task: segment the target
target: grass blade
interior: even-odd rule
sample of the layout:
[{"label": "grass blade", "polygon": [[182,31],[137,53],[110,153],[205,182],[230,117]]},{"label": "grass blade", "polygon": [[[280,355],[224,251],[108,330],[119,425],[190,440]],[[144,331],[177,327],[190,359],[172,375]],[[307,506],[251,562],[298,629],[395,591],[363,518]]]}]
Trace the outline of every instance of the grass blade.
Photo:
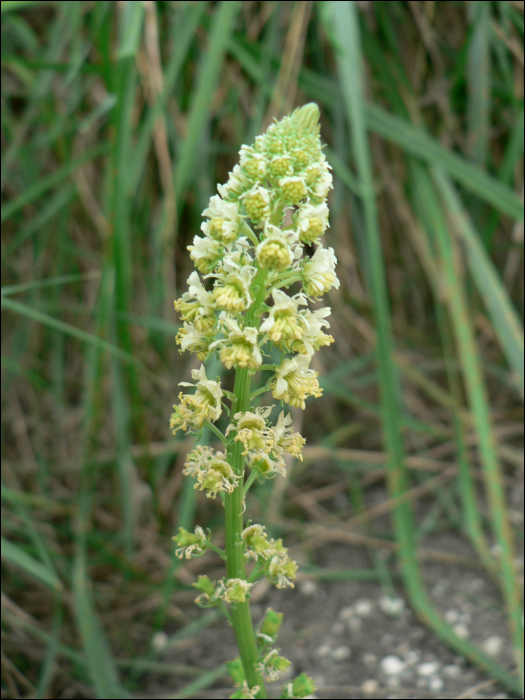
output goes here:
[{"label": "grass blade", "polygon": [[443,199],[446,213],[452,229],[461,239],[465,247],[469,269],[478,291],[484,302],[491,321],[498,337],[503,351],[518,383],[523,396],[525,383],[524,374],[524,351],[523,328],[495,268],[482,243],[478,234],[463,207],[460,199],[448,177],[440,169],[433,172],[435,182]]},{"label": "grass blade", "polygon": [[[405,458],[400,419],[402,408],[399,383],[394,365],[390,315],[386,285],[386,277],[380,240],[370,153],[368,144],[367,123],[370,112],[364,101],[362,57],[356,2],[332,2],[328,5],[332,24],[334,48],[348,121],[351,126],[352,143],[361,186],[369,269],[369,277],[377,328],[377,346],[378,374],[381,392],[384,438],[389,457],[388,472],[388,485],[391,496],[400,504],[392,511],[402,575],[410,599],[420,617],[441,639],[476,663],[487,669],[497,678],[515,691],[518,686],[515,679],[502,667],[468,640],[460,639],[442,619],[430,603],[423,585],[416,556],[415,525],[410,507],[402,498],[409,486],[404,462]],[[403,124],[402,120],[386,115],[385,123]]]},{"label": "grass blade", "polygon": [[388,113],[377,105],[367,104],[366,109],[366,118],[368,127],[373,131],[396,143],[407,153],[416,157],[431,165],[436,165],[442,168],[455,180],[460,183],[467,189],[473,192],[486,202],[517,220],[523,222],[524,218],[524,207],[518,196],[508,187],[479,168],[453,152],[446,149],[437,141],[428,135],[421,129],[396,116]]},{"label": "grass blade", "polygon": [[30,576],[39,580],[57,592],[62,591],[63,587],[62,583],[54,571],[30,555],[21,547],[3,537],[1,539],[1,555],[4,560],[18,567],[24,571]]},{"label": "grass blade", "polygon": [[175,194],[178,208],[180,208],[183,195],[196,170],[196,161],[203,129],[209,117],[209,111],[213,94],[219,78],[225,53],[238,15],[243,4],[236,0],[221,3],[214,13],[212,29],[210,34],[208,50],[201,62],[197,84],[192,100],[189,116],[187,137],[182,145],[180,155],[175,167]]}]

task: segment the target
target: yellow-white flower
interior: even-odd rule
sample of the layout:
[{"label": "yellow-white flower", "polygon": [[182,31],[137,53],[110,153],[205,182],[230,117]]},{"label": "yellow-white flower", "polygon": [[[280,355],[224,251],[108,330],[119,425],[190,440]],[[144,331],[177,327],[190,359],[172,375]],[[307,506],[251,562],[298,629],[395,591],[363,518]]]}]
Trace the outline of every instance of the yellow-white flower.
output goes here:
[{"label": "yellow-white flower", "polygon": [[321,167],[321,171],[319,176],[311,187],[308,188],[312,199],[320,202],[325,200],[328,194],[329,190],[333,188],[333,179],[328,167],[328,165],[325,161]]},{"label": "yellow-white flower", "polygon": [[298,406],[305,410],[305,399],[309,396],[320,397],[322,393],[317,379],[318,373],[309,368],[310,358],[308,355],[299,355],[285,360],[276,371],[274,378],[270,385],[272,392],[274,398],[282,400],[292,406]]},{"label": "yellow-white flower", "polygon": [[269,540],[265,531],[265,526],[258,524],[252,524],[244,529],[241,535],[243,541],[250,549],[245,553],[246,558],[253,557],[256,561],[260,557],[265,560],[275,552],[274,540]]},{"label": "yellow-white flower", "polygon": [[305,439],[297,432],[293,432],[293,429],[289,427],[292,422],[290,414],[285,415],[284,411],[281,411],[276,424],[271,430],[274,443],[273,451],[277,453],[285,452],[302,460],[302,449],[305,443]]},{"label": "yellow-white flower", "polygon": [[246,177],[237,163],[233,169],[233,171],[229,173],[229,179],[225,185],[219,184],[217,186],[217,190],[222,197],[230,201],[234,201],[238,199],[241,194],[251,187],[251,183]]},{"label": "yellow-white flower", "polygon": [[225,601],[230,603],[235,602],[244,602],[249,594],[250,588],[255,584],[239,578],[227,579],[225,583],[222,579],[219,583],[222,588],[221,596]]},{"label": "yellow-white flower", "polygon": [[258,153],[251,147],[243,145],[240,151],[240,165],[241,169],[248,179],[256,181],[261,181],[265,176],[267,172],[267,161],[264,155]]},{"label": "yellow-white flower", "polygon": [[[191,395],[180,393],[179,398],[180,404],[174,406],[174,412],[171,416],[170,427],[174,434],[180,429],[187,432],[187,428],[200,429],[205,420],[216,421],[222,413],[221,399],[223,394],[219,382],[207,379],[204,364],[199,369],[192,371],[192,378],[197,381],[195,394]],[[193,387],[193,384],[181,381],[180,385]]]},{"label": "yellow-white flower", "polygon": [[314,205],[308,203],[298,209],[295,219],[295,224],[297,227],[297,232],[300,240],[304,243],[310,244],[317,241],[323,234],[329,225],[328,220],[328,208],[325,202],[320,203],[322,204]]},{"label": "yellow-white flower", "polygon": [[284,588],[288,586],[294,589],[293,579],[294,579],[298,568],[296,562],[288,557],[288,550],[283,546],[281,538],[275,542],[275,552],[267,562],[265,566],[266,574],[271,581],[276,584],[276,588]]},{"label": "yellow-white flower", "polygon": [[184,321],[192,322],[197,331],[203,332],[207,332],[215,326],[216,319],[214,314],[215,302],[213,296],[210,292],[206,291],[199,277],[198,273],[193,271],[188,279],[189,286],[189,290],[183,294],[181,298],[175,301],[174,306],[179,312]]},{"label": "yellow-white flower", "polygon": [[207,359],[213,337],[210,330],[206,331],[200,331],[195,328],[194,324],[185,322],[177,334],[176,341],[180,346],[181,353],[187,350],[196,353],[199,360],[203,360]]},{"label": "yellow-white flower", "polygon": [[308,295],[315,298],[321,296],[327,292],[333,287],[338,289],[340,284],[335,272],[335,268],[337,261],[333,248],[325,248],[319,246],[312,257],[305,260],[303,267],[303,280],[305,289]]},{"label": "yellow-white flower", "polygon": [[226,455],[222,452],[216,451],[208,447],[197,446],[187,457],[183,473],[194,477],[198,480],[194,488],[205,491],[207,497],[215,498],[218,492],[223,492],[232,493],[239,482],[240,477],[234,473],[232,468],[226,460]]},{"label": "yellow-white flower", "polygon": [[303,325],[303,336],[292,344],[292,350],[297,353],[311,356],[323,346],[328,345],[334,341],[332,336],[323,332],[322,327],[330,327],[330,324],[324,319],[331,314],[331,310],[328,306],[314,311],[304,310],[301,313],[301,321]]},{"label": "yellow-white flower", "polygon": [[258,329],[254,327],[247,327],[241,328],[237,321],[223,312],[220,316],[220,318],[227,330],[227,338],[222,340],[216,341],[210,347],[217,345],[222,345],[219,355],[222,362],[229,369],[235,365],[241,367],[248,367],[254,369],[262,364],[262,356],[258,344]]},{"label": "yellow-white flower", "polygon": [[288,347],[292,341],[301,339],[304,331],[304,326],[298,314],[299,305],[307,304],[305,294],[299,293],[292,297],[281,290],[274,290],[272,293],[274,304],[270,309],[268,318],[260,325],[260,333],[266,333],[269,339],[276,344],[280,343]]},{"label": "yellow-white flower", "polygon": [[219,241],[206,237],[194,236],[193,245],[186,247],[190,252],[190,256],[198,270],[204,274],[211,272],[215,267],[222,256],[224,251],[223,247]]},{"label": "yellow-white flower", "polygon": [[[207,379],[205,367],[201,364],[200,368],[192,370],[192,379],[197,382],[196,387],[196,392],[194,396],[201,404],[208,420],[215,421],[219,418],[222,412],[221,400],[223,395],[220,382]],[[180,386],[193,386],[193,384],[186,382],[180,382]]]},{"label": "yellow-white flower", "polygon": [[307,196],[307,187],[303,178],[298,176],[280,178],[279,185],[281,189],[281,195],[286,204],[292,205],[296,205]]},{"label": "yellow-white flower", "polygon": [[255,185],[252,189],[242,195],[242,200],[247,214],[254,224],[259,224],[270,216],[270,192],[265,188],[259,185]]},{"label": "yellow-white flower", "polygon": [[[286,465],[281,455],[277,454],[277,458],[273,458],[268,454],[261,452],[252,452],[248,454],[247,461],[250,469],[258,471],[263,477],[272,478],[277,474],[279,474],[286,477]],[[271,452],[273,456],[275,453]]]},{"label": "yellow-white flower", "polygon": [[210,200],[209,207],[203,212],[203,216],[210,217],[208,221],[202,223],[201,228],[205,235],[225,244],[231,244],[238,237],[241,223],[238,204],[225,201],[218,195],[214,195]]},{"label": "yellow-white flower", "polygon": [[273,407],[257,407],[255,411],[237,412],[233,417],[234,422],[230,424],[226,430],[226,437],[232,430],[236,432],[235,440],[241,442],[245,449],[244,454],[251,452],[260,452],[269,453],[273,447],[272,433],[267,427],[266,419],[269,415]]},{"label": "yellow-white flower", "polygon": [[185,558],[190,559],[202,555],[205,551],[207,547],[206,542],[206,535],[201,526],[196,526],[193,534],[189,532],[184,528],[179,526],[179,533],[172,538],[179,547],[174,551],[178,558]]},{"label": "yellow-white flower", "polygon": [[265,672],[267,680],[271,682],[279,679],[281,673],[285,671],[291,665],[291,661],[282,656],[279,655],[279,649],[272,649],[262,660],[260,664],[261,670]]},{"label": "yellow-white flower", "polygon": [[217,280],[212,294],[217,306],[231,312],[241,312],[247,309],[253,303],[253,298],[250,291],[250,286],[255,270],[252,266],[247,265],[237,270],[229,272],[225,270],[215,275]]}]

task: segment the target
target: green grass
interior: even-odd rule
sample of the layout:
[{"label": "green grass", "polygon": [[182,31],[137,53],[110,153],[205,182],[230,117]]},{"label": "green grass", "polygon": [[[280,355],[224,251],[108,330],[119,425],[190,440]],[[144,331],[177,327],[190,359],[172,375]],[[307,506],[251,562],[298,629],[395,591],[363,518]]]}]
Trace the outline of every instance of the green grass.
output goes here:
[{"label": "green grass", "polygon": [[[443,642],[481,667],[517,698],[523,695],[522,592],[514,565],[516,535],[508,484],[520,487],[519,426],[523,419],[523,92],[517,47],[523,44],[523,11],[516,2],[497,3],[313,3],[305,37],[294,35],[303,6],[296,3],[64,3],[2,2],[2,379],[3,631],[10,668],[2,680],[4,696],[54,697],[77,684],[94,697],[128,697],[147,688],[148,678],[163,679],[168,662],[153,643],[155,631],[168,631],[169,644],[189,643],[217,620],[212,614],[194,620],[187,589],[195,572],[174,558],[171,537],[178,526],[191,527],[195,517],[220,527],[222,512],[196,498],[190,479],[181,484],[180,469],[190,441],[174,441],[168,429],[170,409],[192,365],[172,341],[180,324],[171,306],[191,268],[186,248],[200,228],[202,210],[234,164],[240,145],[251,141],[282,104],[320,103],[323,135],[335,180],[327,242],[338,254],[341,290],[330,296],[335,344],[319,355],[324,401],[306,408],[307,444],[333,454],[333,468],[323,472],[310,457],[294,466],[290,480],[307,493],[344,480],[353,518],[370,507],[365,475],[385,476],[386,498],[396,499],[390,537],[397,542],[401,586],[421,621]],[[459,639],[439,615],[425,587],[416,548],[425,535],[447,530],[468,542],[501,591],[515,654],[515,669],[490,659],[472,642]],[[366,568],[323,570],[316,565],[315,544],[305,571],[319,580],[377,580],[390,591],[394,565],[370,555]],[[425,494],[425,519],[403,493],[429,478],[427,451],[447,448],[458,475]],[[201,671],[196,651],[193,664],[172,666],[173,697],[194,697],[225,675],[221,658],[213,671]],[[282,520],[302,540],[311,516],[294,508],[292,498],[264,485],[254,491],[262,512],[279,503],[301,517]],[[358,534],[384,537],[364,518],[355,527]],[[28,637],[37,651],[29,654],[21,640]]]}]

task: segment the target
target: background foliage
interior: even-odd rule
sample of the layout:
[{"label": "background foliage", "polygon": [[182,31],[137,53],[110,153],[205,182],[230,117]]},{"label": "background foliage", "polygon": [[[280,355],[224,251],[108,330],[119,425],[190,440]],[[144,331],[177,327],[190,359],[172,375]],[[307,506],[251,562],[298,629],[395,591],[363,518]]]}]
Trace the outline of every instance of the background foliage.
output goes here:
[{"label": "background foliage", "polygon": [[[373,556],[378,547],[390,547],[389,569],[401,582],[414,609],[435,634],[519,695],[523,680],[522,596],[512,539],[522,546],[522,517],[505,502],[522,487],[523,349],[523,2],[385,2],[2,2],[2,443],[2,691],[4,697],[128,697],[142,686],[144,672],[192,680],[176,697],[200,691],[225,672],[163,663],[152,641],[155,631],[167,629],[175,641],[214,621],[209,614],[192,623],[179,605],[194,597],[189,586],[199,568],[173,560],[172,535],[180,525],[191,528],[197,507],[200,521],[220,525],[221,511],[198,498],[180,472],[191,441],[171,439],[167,422],[179,381],[188,379],[194,359],[179,354],[172,339],[178,327],[172,305],[191,269],[186,247],[200,228],[201,212],[236,161],[238,150],[273,121],[309,100],[321,107],[323,136],[335,179],[327,243],[336,250],[341,290],[331,294],[333,346],[317,361],[325,397],[307,408],[305,462],[291,466],[291,487],[279,479],[257,489],[253,507],[265,513],[273,535],[288,531],[306,546],[303,570],[311,576],[357,576],[345,561],[338,572],[319,571],[312,564],[318,543],[359,537],[370,552],[369,576],[384,580],[384,563]],[[422,536],[445,529],[461,533],[501,587],[516,653],[518,677],[457,636],[432,607],[421,579],[417,547]],[[386,479],[388,495],[377,514],[368,501],[368,486]],[[373,519],[392,511],[392,530],[378,530]],[[426,517],[414,520],[412,504],[426,497]],[[336,493],[347,494],[349,507],[336,507],[329,500]]]}]

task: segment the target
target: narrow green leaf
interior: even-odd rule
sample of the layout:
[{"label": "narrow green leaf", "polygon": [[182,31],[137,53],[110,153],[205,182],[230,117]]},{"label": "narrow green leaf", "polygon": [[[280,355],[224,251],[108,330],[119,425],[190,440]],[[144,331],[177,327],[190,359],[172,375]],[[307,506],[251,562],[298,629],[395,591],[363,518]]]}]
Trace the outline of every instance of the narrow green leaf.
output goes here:
[{"label": "narrow green leaf", "polygon": [[32,186],[28,188],[17,198],[7,203],[1,210],[0,222],[4,222],[25,206],[40,198],[44,193],[64,180],[81,165],[109,152],[110,146],[105,144],[96,148],[86,152],[78,158],[67,163],[52,174],[38,181]]},{"label": "narrow green leaf", "polygon": [[130,696],[121,685],[105,633],[100,625],[92,599],[92,595],[86,572],[85,557],[82,544],[78,546],[73,569],[73,598],[77,622],[81,634],[92,681],[97,696],[103,700],[115,698],[129,698]]},{"label": "narrow green leaf", "polygon": [[1,555],[3,559],[20,568],[32,577],[37,579],[51,588],[58,592],[63,590],[63,585],[56,573],[29,554],[20,546],[3,537],[1,539]]},{"label": "narrow green leaf", "polygon": [[103,339],[88,333],[71,325],[11,299],[2,295],[1,302],[1,307],[11,310],[32,320],[43,324],[57,331],[76,338],[93,346],[102,351],[106,351],[118,359],[127,363],[141,365],[140,361],[114,345]]},{"label": "narrow green leaf", "polygon": [[366,118],[368,126],[371,130],[396,143],[408,153],[431,165],[441,167],[455,180],[487,202],[518,221],[524,221],[524,206],[519,197],[508,187],[462,157],[445,148],[437,141],[428,135],[421,129],[396,116],[390,114],[377,105],[367,104],[366,109]]},{"label": "narrow green leaf", "polygon": [[523,393],[525,384],[524,369],[524,351],[523,328],[500,278],[492,262],[480,240],[479,236],[463,207],[460,199],[448,177],[440,169],[433,169],[433,176],[442,196],[447,212],[447,217],[454,231],[459,235],[465,246],[469,269],[479,293],[485,304],[489,316],[500,342],[502,349]]},{"label": "narrow green leaf", "polygon": [[192,99],[188,122],[188,132],[175,167],[175,187],[176,199],[179,206],[185,190],[197,170],[196,165],[203,129],[209,117],[209,112],[212,99],[222,68],[224,56],[238,15],[243,4],[237,0],[230,0],[222,2],[214,11],[212,28],[210,33],[208,50],[201,61],[197,83]]}]

